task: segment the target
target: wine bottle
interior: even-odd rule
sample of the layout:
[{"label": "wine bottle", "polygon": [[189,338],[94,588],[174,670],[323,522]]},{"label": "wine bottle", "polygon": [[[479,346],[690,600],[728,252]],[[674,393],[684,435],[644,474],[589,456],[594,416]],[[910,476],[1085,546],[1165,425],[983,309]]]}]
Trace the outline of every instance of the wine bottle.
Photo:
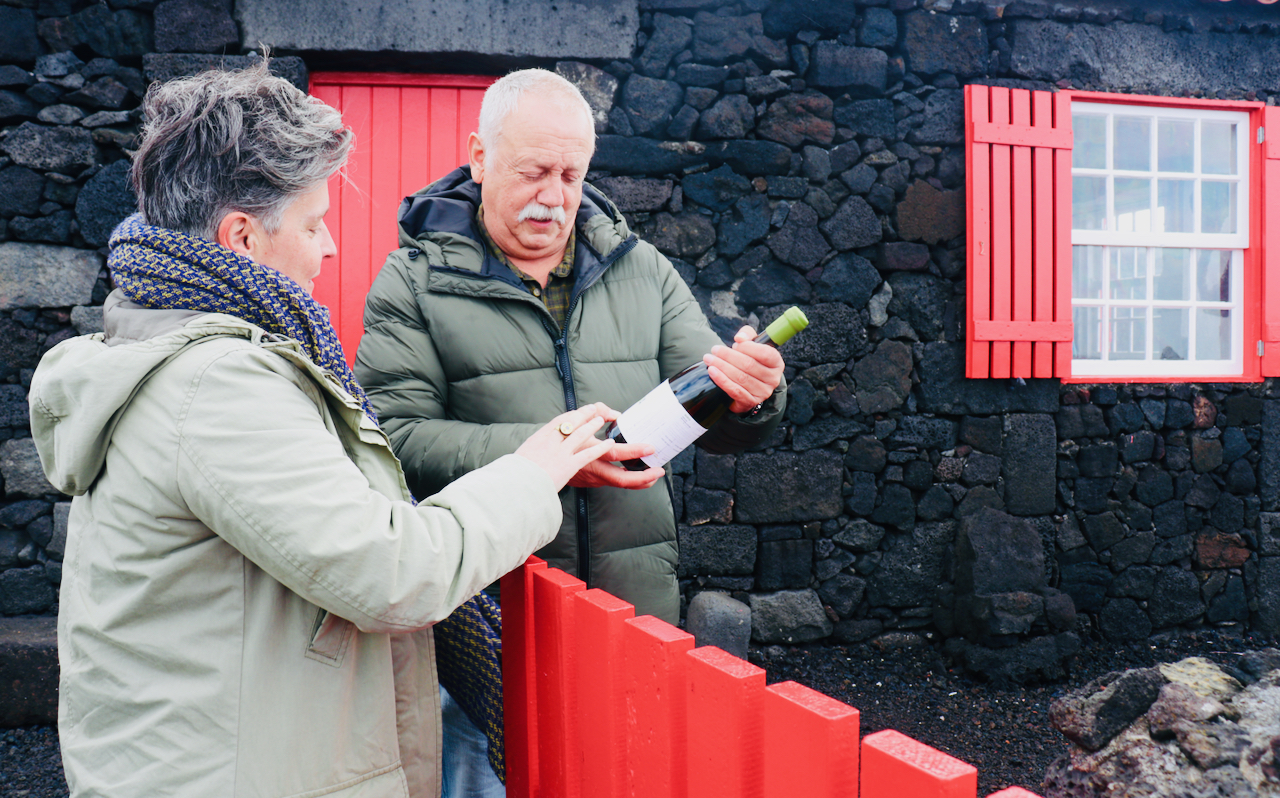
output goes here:
[{"label": "wine bottle", "polygon": [[[649,443],[655,447],[654,454],[642,458],[623,461],[622,465],[629,470],[639,471],[664,465],[719,421],[733,403],[733,399],[711,380],[706,363],[700,360],[662,383],[622,414],[606,431],[606,436],[619,443]],[[778,347],[808,325],[808,320],[799,308],[791,307],[775,320],[754,341]]]}]

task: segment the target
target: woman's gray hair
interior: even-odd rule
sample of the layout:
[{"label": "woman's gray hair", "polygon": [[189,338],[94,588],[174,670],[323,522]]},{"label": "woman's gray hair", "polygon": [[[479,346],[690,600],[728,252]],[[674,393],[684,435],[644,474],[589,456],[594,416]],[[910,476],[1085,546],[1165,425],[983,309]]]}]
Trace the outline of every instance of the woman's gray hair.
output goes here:
[{"label": "woman's gray hair", "polygon": [[134,158],[131,176],[145,222],[215,241],[219,223],[229,212],[240,211],[255,217],[270,235],[279,230],[284,209],[299,195],[325,182],[345,165],[355,138],[337,110],[303,93],[285,79],[270,75],[266,57],[258,65],[235,71],[210,71],[150,87],[143,104],[145,119],[141,144]]},{"label": "woman's gray hair", "polygon": [[510,73],[497,81],[486,90],[482,101],[477,134],[485,147],[485,159],[487,164],[501,137],[504,122],[516,109],[522,96],[528,91],[537,90],[541,100],[551,102],[559,101],[571,108],[580,108],[586,119],[593,152],[595,141],[594,117],[590,106],[578,88],[560,75],[544,69],[530,68]]}]

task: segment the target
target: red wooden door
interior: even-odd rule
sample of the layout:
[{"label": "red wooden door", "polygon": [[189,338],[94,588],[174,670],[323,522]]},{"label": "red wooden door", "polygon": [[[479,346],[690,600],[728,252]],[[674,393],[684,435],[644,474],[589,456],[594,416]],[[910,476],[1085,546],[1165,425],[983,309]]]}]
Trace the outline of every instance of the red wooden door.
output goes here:
[{"label": "red wooden door", "polygon": [[338,248],[336,262],[327,263],[315,283],[314,297],[329,310],[349,363],[353,362],[363,329],[362,318],[366,293],[390,251],[398,247],[397,210],[403,197],[423,187],[467,161],[467,135],[476,130],[483,92],[497,78],[477,76],[318,72],[311,75],[311,94],[339,110],[356,135],[356,144],[345,173],[330,180],[330,211],[325,220]]}]

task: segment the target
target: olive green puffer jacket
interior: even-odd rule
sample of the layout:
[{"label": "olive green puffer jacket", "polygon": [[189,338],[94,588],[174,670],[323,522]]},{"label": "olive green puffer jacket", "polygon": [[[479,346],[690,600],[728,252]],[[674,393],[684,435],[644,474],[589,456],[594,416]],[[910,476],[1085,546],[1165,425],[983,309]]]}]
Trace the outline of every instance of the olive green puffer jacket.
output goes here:
[{"label": "olive green puffer jacket", "polygon": [[[614,205],[588,184],[576,220],[575,283],[563,335],[541,301],[484,247],[474,221],[481,191],[465,166],[404,200],[399,213],[401,248],[391,253],[369,292],[355,372],[377,410],[416,496],[431,495],[458,477],[511,452],[548,418],[584,403],[599,401],[621,411],[720,343],[689,290],[665,256],[633,235]],[[538,554],[552,564],[635,605],[638,613],[678,621],[677,542],[667,478],[646,490],[565,488],[561,493],[564,520],[556,540]],[[739,451],[764,439],[776,426],[786,403],[782,386],[753,419],[728,416],[697,443],[711,452]]]}]

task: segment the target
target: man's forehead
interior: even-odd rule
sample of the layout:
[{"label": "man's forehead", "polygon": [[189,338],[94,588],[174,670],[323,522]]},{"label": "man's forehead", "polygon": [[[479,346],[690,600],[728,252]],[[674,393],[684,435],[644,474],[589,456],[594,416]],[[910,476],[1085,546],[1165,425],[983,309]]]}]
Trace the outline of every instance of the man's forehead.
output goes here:
[{"label": "man's forehead", "polygon": [[590,145],[586,142],[566,140],[556,147],[556,143],[526,141],[504,142],[502,148],[512,162],[520,164],[535,164],[552,165],[567,161],[573,161],[582,158],[590,159]]},{"label": "man's forehead", "polygon": [[594,135],[589,120],[581,119],[577,109],[554,101],[543,104],[533,104],[526,101],[530,99],[527,95],[505,121],[502,127],[498,144],[500,149],[508,150],[511,157],[521,159],[559,153],[567,154],[580,152],[591,153]]}]

